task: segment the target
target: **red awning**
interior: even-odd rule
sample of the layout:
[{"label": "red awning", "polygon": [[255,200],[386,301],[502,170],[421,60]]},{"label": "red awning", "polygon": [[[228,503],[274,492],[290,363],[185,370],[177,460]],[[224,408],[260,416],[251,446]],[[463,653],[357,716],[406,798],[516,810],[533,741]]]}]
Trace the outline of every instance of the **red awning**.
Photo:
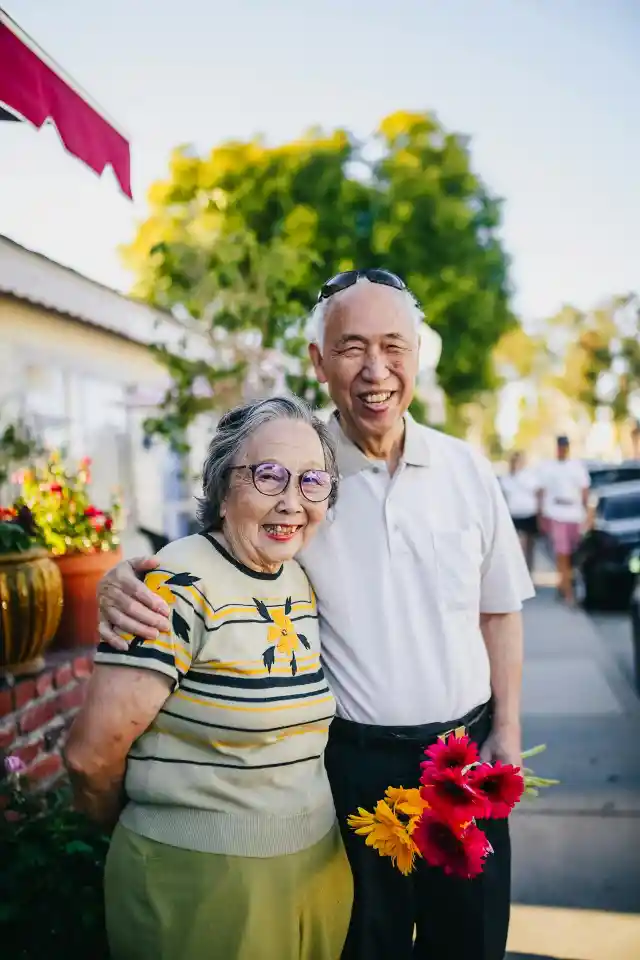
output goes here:
[{"label": "red awning", "polygon": [[49,119],[54,123],[67,150],[100,175],[107,165],[111,165],[123,191],[128,197],[132,197],[130,177],[130,150],[128,140],[99,106],[0,9],[0,119],[17,119],[2,109],[2,103],[39,128]]}]

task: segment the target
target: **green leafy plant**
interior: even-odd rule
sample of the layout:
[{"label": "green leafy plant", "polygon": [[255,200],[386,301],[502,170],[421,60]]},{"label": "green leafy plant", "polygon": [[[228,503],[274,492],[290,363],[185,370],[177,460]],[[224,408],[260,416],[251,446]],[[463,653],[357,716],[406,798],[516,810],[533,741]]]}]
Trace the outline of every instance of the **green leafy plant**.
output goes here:
[{"label": "green leafy plant", "polygon": [[0,487],[10,479],[12,471],[35,457],[42,455],[43,451],[41,443],[27,425],[23,421],[19,420],[13,423],[8,424],[0,434]]},{"label": "green leafy plant", "polygon": [[16,756],[9,756],[4,759],[5,778],[0,784],[0,939],[4,955],[13,960],[67,960],[71,956],[101,960],[108,960],[103,907],[102,876],[109,839],[72,808],[69,788],[65,785],[40,793],[33,793],[26,789],[22,774],[24,766]]},{"label": "green leafy plant", "polygon": [[15,508],[0,508],[0,554],[22,553],[42,545],[37,533],[31,512],[27,507],[23,506],[19,510]]},{"label": "green leafy plant", "polygon": [[23,552],[30,550],[34,544],[32,540],[19,525],[6,521],[0,521],[0,554],[7,554]]},{"label": "green leafy plant", "polygon": [[80,462],[75,473],[66,469],[59,455],[54,453],[43,468],[27,470],[23,477],[21,495],[16,505],[18,509],[26,507],[31,513],[40,538],[47,549],[55,556],[71,553],[93,553],[112,550],[118,546],[118,522],[121,510],[119,500],[114,497],[109,511],[104,511],[94,506],[89,495],[89,487],[91,480],[90,461],[87,457]]}]

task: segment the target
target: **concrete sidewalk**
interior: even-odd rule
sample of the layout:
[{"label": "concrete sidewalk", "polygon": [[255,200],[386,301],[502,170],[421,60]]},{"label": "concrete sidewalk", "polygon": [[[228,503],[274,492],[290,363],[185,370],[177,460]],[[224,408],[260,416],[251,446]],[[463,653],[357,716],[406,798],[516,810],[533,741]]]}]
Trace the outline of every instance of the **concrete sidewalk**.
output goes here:
[{"label": "concrete sidewalk", "polygon": [[[638,960],[640,956],[640,915],[640,885],[640,700],[588,616],[559,603],[551,586],[543,586],[525,609],[525,664],[523,688],[523,724],[525,748],[545,742],[548,751],[530,761],[538,775],[557,778],[562,782],[534,801],[523,802],[513,816],[514,871],[514,919],[509,947],[520,960],[528,955],[576,960]],[[541,575],[543,583],[552,584],[547,564]]]},{"label": "concrete sidewalk", "polygon": [[582,611],[570,609],[556,600],[553,590],[545,589],[525,609],[525,665],[523,683],[523,714],[525,747],[546,742],[547,752],[533,761],[538,772],[562,779],[562,785],[541,798],[536,807],[565,807],[567,796],[581,809],[592,810],[596,797],[599,807],[610,801],[613,810],[640,810],[640,700],[591,621]]},{"label": "concrete sidewalk", "polygon": [[570,960],[637,960],[640,955],[640,916],[592,911],[552,908],[516,906],[513,911],[510,940],[510,951],[506,960]]}]

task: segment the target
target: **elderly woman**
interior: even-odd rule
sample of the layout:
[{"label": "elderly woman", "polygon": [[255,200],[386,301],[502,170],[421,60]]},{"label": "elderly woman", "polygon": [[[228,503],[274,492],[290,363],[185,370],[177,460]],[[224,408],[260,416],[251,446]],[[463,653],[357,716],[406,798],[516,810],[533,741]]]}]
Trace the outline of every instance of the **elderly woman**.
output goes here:
[{"label": "elderly woman", "polygon": [[325,428],[300,399],[276,398],[239,407],[222,417],[203,470],[202,533],[173,542],[159,553],[160,565],[144,582],[171,607],[171,631],[149,641],[122,635],[130,644],[122,652],[101,644],[86,701],[71,731],[65,754],[79,808],[101,823],[115,827],[106,866],[105,889],[108,933],[113,960],[338,960],[347,931],[352,901],[352,879],[339,834],[323,756],[335,705],[320,665],[316,598],[303,571],[293,558],[314,534],[336,496],[335,458]]}]

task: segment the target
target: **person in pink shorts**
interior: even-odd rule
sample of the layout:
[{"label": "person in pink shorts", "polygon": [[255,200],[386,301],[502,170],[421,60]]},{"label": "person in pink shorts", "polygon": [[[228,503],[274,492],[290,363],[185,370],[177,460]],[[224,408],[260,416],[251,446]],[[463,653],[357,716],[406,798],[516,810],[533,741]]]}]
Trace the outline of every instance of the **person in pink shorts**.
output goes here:
[{"label": "person in pink shorts", "polygon": [[559,579],[559,590],[567,603],[574,604],[572,559],[579,542],[585,519],[590,477],[582,462],[570,458],[570,444],[566,435],[557,438],[557,458],[542,467],[539,478],[538,502],[555,555]]},{"label": "person in pink shorts", "polygon": [[550,519],[549,524],[549,533],[553,548],[556,557],[571,557],[575,551],[580,540],[582,527],[581,523],[575,522],[563,521]]}]

